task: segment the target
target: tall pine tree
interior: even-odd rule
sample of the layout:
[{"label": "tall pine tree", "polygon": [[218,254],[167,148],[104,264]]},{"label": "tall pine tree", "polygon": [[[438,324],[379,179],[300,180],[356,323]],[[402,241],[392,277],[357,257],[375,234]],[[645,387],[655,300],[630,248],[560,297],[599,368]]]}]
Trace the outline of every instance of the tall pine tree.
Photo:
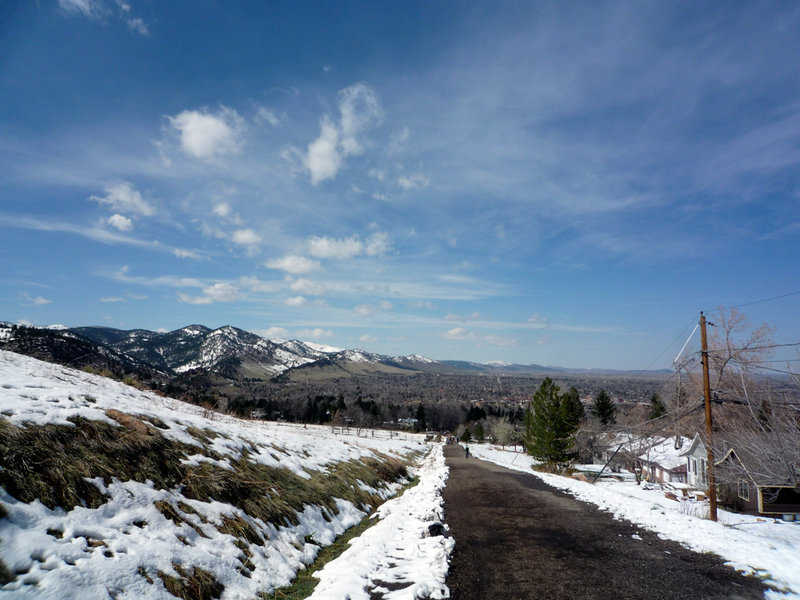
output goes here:
[{"label": "tall pine tree", "polygon": [[567,408],[571,403],[567,398],[569,394],[560,395],[558,386],[548,377],[542,383],[530,401],[525,417],[526,429],[526,448],[529,454],[545,464],[549,469],[558,471],[566,468],[576,457],[574,446],[578,422]]},{"label": "tall pine tree", "polygon": [[594,405],[592,411],[593,415],[598,418],[602,425],[605,426],[616,423],[616,406],[606,391],[601,389],[595,397]]}]

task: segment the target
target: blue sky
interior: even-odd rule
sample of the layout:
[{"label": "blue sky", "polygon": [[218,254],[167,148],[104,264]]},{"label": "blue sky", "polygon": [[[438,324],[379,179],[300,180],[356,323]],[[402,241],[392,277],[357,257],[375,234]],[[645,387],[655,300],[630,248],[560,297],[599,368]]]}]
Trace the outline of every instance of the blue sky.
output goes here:
[{"label": "blue sky", "polygon": [[[595,2],[238,2],[127,0],[18,0],[0,6],[0,320],[172,330],[188,324],[233,325],[274,338],[294,338],[394,355],[420,353],[436,358],[633,369],[668,367],[700,312],[800,291],[800,7],[795,3]],[[753,322],[774,325],[776,342],[800,342],[800,294],[741,308]]]}]

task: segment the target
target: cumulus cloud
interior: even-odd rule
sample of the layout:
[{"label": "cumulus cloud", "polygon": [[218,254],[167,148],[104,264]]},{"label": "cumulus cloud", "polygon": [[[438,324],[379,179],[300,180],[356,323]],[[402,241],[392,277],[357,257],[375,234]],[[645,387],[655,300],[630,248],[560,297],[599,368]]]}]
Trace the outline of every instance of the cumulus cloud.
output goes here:
[{"label": "cumulus cloud", "polygon": [[359,315],[364,316],[369,316],[375,313],[377,309],[374,305],[368,304],[361,304],[354,307],[354,312]]},{"label": "cumulus cloud", "polygon": [[380,306],[381,310],[387,311],[392,310],[393,306],[392,302],[386,301],[381,301]]},{"label": "cumulus cloud", "polygon": [[247,247],[248,254],[252,255],[258,252],[258,244],[260,244],[262,240],[260,236],[251,229],[242,229],[234,231],[231,238],[234,243],[238,245]]},{"label": "cumulus cloud", "polygon": [[90,196],[90,200],[109,206],[118,213],[131,213],[140,214],[146,216],[152,216],[155,211],[144,199],[139,191],[134,188],[129,182],[122,182],[121,183],[109,186],[105,188],[105,196]]},{"label": "cumulus cloud", "polygon": [[243,298],[237,287],[230,283],[226,282],[219,282],[207,287],[203,289],[201,296],[191,296],[181,293],[179,296],[180,301],[185,303],[201,305],[211,304],[217,302],[232,302]]},{"label": "cumulus cloud", "polygon": [[464,328],[460,327],[456,327],[449,330],[443,336],[448,339],[459,340],[465,340],[474,338],[474,334],[469,332]]},{"label": "cumulus cloud", "polygon": [[234,110],[224,106],[215,114],[204,111],[185,110],[176,116],[167,116],[172,127],[179,133],[181,145],[185,153],[191,156],[205,160],[210,160],[226,155],[235,155],[241,153],[242,139],[245,128],[244,119]]},{"label": "cumulus cloud", "polygon": [[117,229],[121,231],[128,231],[132,230],[133,226],[132,220],[124,216],[118,214],[114,214],[107,220],[108,224]]},{"label": "cumulus cloud", "polygon": [[303,159],[303,164],[310,173],[312,185],[315,185],[322,181],[335,177],[341,166],[343,158],[338,146],[339,142],[339,131],[333,122],[326,116],[320,121],[321,132],[319,137],[309,144],[307,153]]},{"label": "cumulus cloud", "polygon": [[176,257],[181,258],[199,259],[199,255],[195,252],[190,250],[175,248],[172,252]]},{"label": "cumulus cloud", "polygon": [[378,338],[368,334],[366,334],[359,337],[359,341],[363,343],[374,343],[378,341],[379,341]]},{"label": "cumulus cloud", "polygon": [[297,307],[306,305],[308,301],[304,296],[297,296],[295,297],[289,297],[284,300],[284,305],[292,307]]},{"label": "cumulus cloud", "polygon": [[305,257],[294,255],[288,255],[282,258],[269,260],[264,265],[271,269],[281,270],[291,274],[305,274],[315,270],[320,266],[318,262]]},{"label": "cumulus cloud", "polygon": [[277,291],[281,286],[276,282],[263,281],[255,277],[244,276],[239,279],[239,285],[244,288],[254,292],[265,293],[271,293]]},{"label": "cumulus cloud", "polygon": [[297,336],[303,338],[319,339],[333,337],[333,331],[320,328],[315,328],[313,329],[308,329],[298,330],[296,333]]},{"label": "cumulus cloud", "polygon": [[305,295],[316,296],[324,295],[327,291],[325,286],[322,284],[314,282],[304,278],[300,278],[296,280],[290,281],[289,286],[292,291]]},{"label": "cumulus cloud", "polygon": [[216,215],[223,218],[230,215],[232,210],[230,204],[227,202],[222,202],[214,206],[212,212]]},{"label": "cumulus cloud", "polygon": [[279,327],[271,327],[265,330],[256,330],[253,332],[265,338],[274,340],[277,339],[285,339],[289,336],[289,332],[285,328]]},{"label": "cumulus cloud", "polygon": [[341,239],[314,236],[308,239],[309,251],[312,256],[325,259],[349,259],[360,255],[377,256],[386,253],[390,247],[390,241],[388,233],[382,232],[377,232],[372,234],[363,242],[357,234]]},{"label": "cumulus cloud", "polygon": [[364,245],[356,234],[348,238],[337,239],[326,237],[318,237],[314,236],[308,239],[309,250],[312,256],[319,258],[332,259],[345,259],[352,258],[364,252]]},{"label": "cumulus cloud", "polygon": [[421,174],[414,174],[410,176],[400,176],[397,181],[398,184],[403,190],[408,191],[414,189],[427,187],[430,183],[429,178]]},{"label": "cumulus cloud", "polygon": [[100,302],[105,303],[115,303],[126,302],[126,299],[122,297],[104,297],[100,299]]},{"label": "cumulus cloud", "polygon": [[363,133],[382,119],[382,111],[375,92],[362,82],[339,91],[338,97],[339,117],[338,123],[329,115],[324,115],[320,120],[320,136],[308,145],[307,151],[302,157],[303,165],[310,175],[312,184],[316,185],[321,182],[335,177],[341,168],[346,157],[363,153],[364,144],[361,138]]}]

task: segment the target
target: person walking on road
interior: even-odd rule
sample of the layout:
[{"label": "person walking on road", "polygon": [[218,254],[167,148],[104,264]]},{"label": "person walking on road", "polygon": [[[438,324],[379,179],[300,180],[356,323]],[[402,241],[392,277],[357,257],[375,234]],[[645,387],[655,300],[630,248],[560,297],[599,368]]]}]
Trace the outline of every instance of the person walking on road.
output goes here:
[{"label": "person walking on road", "polygon": [[469,448],[468,446],[465,446],[465,458],[469,459],[469,452],[470,454]]}]

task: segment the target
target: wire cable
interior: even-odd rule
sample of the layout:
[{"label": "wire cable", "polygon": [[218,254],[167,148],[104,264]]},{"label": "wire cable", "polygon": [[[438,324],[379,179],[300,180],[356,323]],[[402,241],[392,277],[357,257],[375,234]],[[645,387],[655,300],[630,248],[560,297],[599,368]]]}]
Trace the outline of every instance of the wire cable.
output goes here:
[{"label": "wire cable", "polygon": [[800,290],[772,297],[754,301],[739,304],[726,306],[725,308],[737,308],[763,303],[780,299],[797,295],[800,295]]}]

